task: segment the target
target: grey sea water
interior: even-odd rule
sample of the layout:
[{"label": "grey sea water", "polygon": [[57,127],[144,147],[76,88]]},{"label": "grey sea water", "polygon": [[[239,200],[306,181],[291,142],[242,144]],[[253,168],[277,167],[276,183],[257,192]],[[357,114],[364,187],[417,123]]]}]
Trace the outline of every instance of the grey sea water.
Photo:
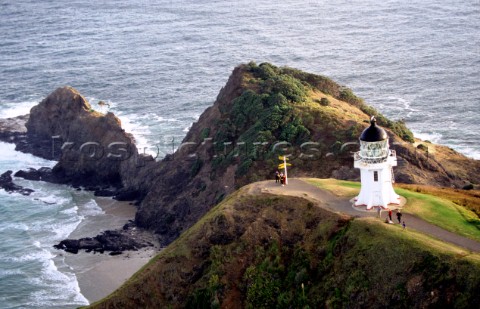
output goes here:
[{"label": "grey sea water", "polygon": [[[163,153],[170,152],[172,141],[179,143],[192,123],[213,102],[235,65],[253,60],[289,66],[327,76],[348,87],[387,116],[396,119],[404,119],[418,137],[447,145],[473,158],[480,159],[480,83],[480,3],[476,1],[435,0],[285,1],[142,0],[68,1],[0,0],[0,117],[22,115],[57,87],[67,84],[76,87],[98,110],[97,101],[102,100],[110,104],[110,110],[119,115],[126,130],[133,132],[140,146],[150,151],[156,144]],[[52,243],[68,234],[79,222],[95,212],[86,214],[81,212],[96,208],[88,194],[72,191],[65,187],[36,183],[29,183],[37,192],[35,196],[27,198],[0,192],[0,218],[2,225],[0,248],[0,307],[11,308],[74,307],[85,303],[74,275],[51,248]],[[20,155],[4,144],[0,148],[0,171],[53,164],[39,159]]]}]

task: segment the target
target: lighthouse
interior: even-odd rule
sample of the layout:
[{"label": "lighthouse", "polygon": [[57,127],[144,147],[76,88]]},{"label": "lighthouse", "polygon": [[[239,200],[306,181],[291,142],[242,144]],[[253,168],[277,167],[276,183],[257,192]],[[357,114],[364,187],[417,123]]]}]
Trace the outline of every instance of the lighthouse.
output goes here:
[{"label": "lighthouse", "polygon": [[369,127],[364,130],[359,138],[360,142],[360,151],[354,154],[354,167],[360,169],[361,177],[361,190],[359,194],[355,199],[354,206],[366,206],[367,211],[376,206],[388,209],[388,204],[399,204],[400,197],[395,193],[392,184],[394,182],[393,171],[393,166],[397,166],[397,160],[395,151],[389,149],[388,137],[386,131],[380,127],[376,125],[376,119],[372,115]]}]

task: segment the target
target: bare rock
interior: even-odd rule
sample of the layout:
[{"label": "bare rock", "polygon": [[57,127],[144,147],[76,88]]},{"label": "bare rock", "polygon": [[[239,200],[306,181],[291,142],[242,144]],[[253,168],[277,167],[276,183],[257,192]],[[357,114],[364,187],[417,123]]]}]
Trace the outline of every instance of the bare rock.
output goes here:
[{"label": "bare rock", "polygon": [[23,187],[14,183],[13,182],[12,174],[13,172],[9,170],[1,175],[0,176],[0,188],[3,188],[6,192],[11,193],[15,192],[19,193],[23,195],[30,195],[34,190],[26,188]]},{"label": "bare rock", "polygon": [[137,151],[132,136],[126,133],[121,127],[120,120],[111,113],[102,114],[93,110],[88,102],[78,91],[71,87],[63,87],[56,90],[48,96],[40,103],[31,109],[30,116],[26,123],[28,144],[44,147],[48,145],[48,150],[44,155],[53,158],[59,154],[59,162],[53,169],[53,173],[58,178],[63,178],[63,182],[87,185],[112,184],[120,187],[122,183],[121,166],[123,162],[129,160]]}]

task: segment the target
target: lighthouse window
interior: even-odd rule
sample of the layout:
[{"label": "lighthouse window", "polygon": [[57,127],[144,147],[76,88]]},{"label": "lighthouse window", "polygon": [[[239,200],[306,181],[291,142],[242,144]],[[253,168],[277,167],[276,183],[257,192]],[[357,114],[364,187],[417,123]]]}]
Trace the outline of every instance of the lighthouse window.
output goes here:
[{"label": "lighthouse window", "polygon": [[378,182],[378,172],[376,171],[374,171],[374,181],[377,182]]}]

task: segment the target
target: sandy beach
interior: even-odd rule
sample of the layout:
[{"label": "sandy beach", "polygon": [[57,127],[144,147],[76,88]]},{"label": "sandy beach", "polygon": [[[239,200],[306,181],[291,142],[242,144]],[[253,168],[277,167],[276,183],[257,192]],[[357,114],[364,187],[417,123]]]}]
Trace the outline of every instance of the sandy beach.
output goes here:
[{"label": "sandy beach", "polygon": [[[70,270],[74,272],[77,278],[81,292],[90,303],[97,301],[105,297],[114,291],[152,258],[158,253],[159,248],[157,244],[155,247],[144,248],[138,251],[127,251],[120,255],[111,256],[107,253],[102,254],[87,253],[83,250],[77,254],[64,253],[65,259],[65,264],[69,266]],[[102,208],[104,214],[89,217],[82,221],[69,238],[92,237],[105,230],[122,228],[125,223],[134,219],[136,208],[128,202],[120,202],[110,198],[96,197],[95,200],[98,206]]]}]

